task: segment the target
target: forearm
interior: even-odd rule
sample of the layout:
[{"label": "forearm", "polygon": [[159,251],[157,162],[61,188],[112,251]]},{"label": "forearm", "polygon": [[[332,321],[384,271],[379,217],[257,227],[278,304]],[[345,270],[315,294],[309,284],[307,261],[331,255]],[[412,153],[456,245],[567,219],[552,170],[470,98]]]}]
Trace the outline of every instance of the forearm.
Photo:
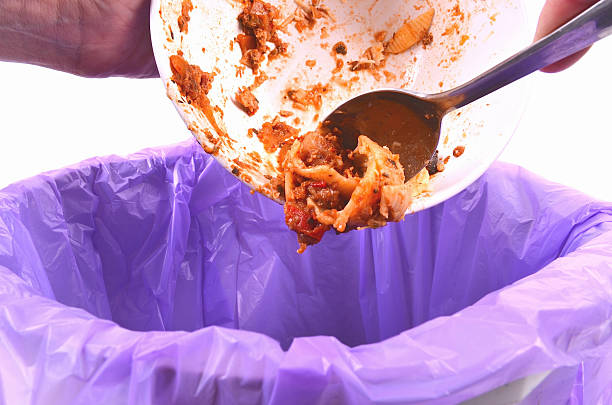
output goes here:
[{"label": "forearm", "polygon": [[71,71],[76,64],[80,42],[80,6],[77,0],[0,0],[0,60],[29,63],[66,71]]}]

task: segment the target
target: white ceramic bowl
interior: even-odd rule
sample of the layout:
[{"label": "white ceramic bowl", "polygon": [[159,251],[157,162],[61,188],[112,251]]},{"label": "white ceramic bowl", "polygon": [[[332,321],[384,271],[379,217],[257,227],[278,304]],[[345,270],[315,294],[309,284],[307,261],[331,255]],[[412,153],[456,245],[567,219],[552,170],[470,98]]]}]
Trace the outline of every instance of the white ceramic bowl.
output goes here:
[{"label": "white ceramic bowl", "polygon": [[[280,35],[289,45],[289,55],[264,64],[262,68],[270,78],[253,92],[260,102],[260,110],[250,118],[233,102],[236,90],[253,82],[254,76],[248,68],[239,76],[241,52],[239,46],[231,44],[241,30],[237,21],[242,5],[238,0],[194,0],[187,33],[181,33],[177,25],[183,0],[152,0],[151,27],[154,51],[160,74],[170,98],[194,135],[207,151],[216,143],[218,147],[214,155],[219,162],[256,190],[273,198],[273,192],[268,180],[278,172],[276,154],[267,154],[257,138],[248,136],[249,128],[260,128],[263,123],[277,116],[279,110],[293,110],[295,115],[285,119],[290,125],[298,115],[302,133],[314,129],[323,118],[344,100],[363,91],[383,87],[401,87],[427,93],[434,93],[454,87],[474,77],[527,45],[525,14],[520,0],[355,0],[321,0],[330,9],[335,21],[320,18],[313,29],[299,34],[291,24],[287,32]],[[445,117],[439,149],[441,159],[450,156],[445,171],[432,176],[431,192],[415,199],[410,211],[415,212],[435,205],[453,196],[477,179],[501,153],[511,137],[523,112],[527,96],[527,83],[523,81],[507,87]],[[431,30],[434,41],[426,50],[420,44],[405,53],[388,58],[385,69],[392,74],[376,76],[366,71],[352,72],[345,66],[341,74],[344,81],[356,77],[349,87],[332,84],[332,91],[325,95],[321,110],[294,111],[284,96],[288,88],[306,88],[317,83],[329,83],[335,62],[329,48],[340,39],[347,44],[348,52],[345,61],[355,60],[373,41],[374,33],[381,30],[391,33],[401,25],[404,19],[418,15],[431,5],[436,12]],[[202,112],[185,102],[171,78],[169,58],[180,50],[187,61],[216,76],[208,96],[212,105],[216,107],[215,119],[227,137],[218,135]],[[296,9],[294,0],[270,0],[286,17]],[[453,148],[465,145],[465,153],[458,158],[452,157]],[[306,60],[317,60],[314,67],[306,66]],[[326,27],[328,37],[322,38],[322,26]]]}]

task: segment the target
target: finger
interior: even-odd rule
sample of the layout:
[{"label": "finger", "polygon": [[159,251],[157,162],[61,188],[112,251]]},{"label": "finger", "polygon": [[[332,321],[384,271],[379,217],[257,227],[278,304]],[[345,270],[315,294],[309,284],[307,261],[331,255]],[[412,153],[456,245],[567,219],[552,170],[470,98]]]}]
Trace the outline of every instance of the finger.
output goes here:
[{"label": "finger", "polygon": [[[542,10],[536,31],[535,40],[539,40],[578,15],[583,11],[597,2],[597,0],[547,0]],[[586,49],[544,68],[542,71],[551,73],[560,71],[565,69],[572,65],[576,62],[586,53]]]},{"label": "finger", "polygon": [[546,73],[556,73],[564,70],[568,68],[577,62],[581,58],[586,54],[590,47],[582,50],[561,60],[550,65],[540,70]]}]

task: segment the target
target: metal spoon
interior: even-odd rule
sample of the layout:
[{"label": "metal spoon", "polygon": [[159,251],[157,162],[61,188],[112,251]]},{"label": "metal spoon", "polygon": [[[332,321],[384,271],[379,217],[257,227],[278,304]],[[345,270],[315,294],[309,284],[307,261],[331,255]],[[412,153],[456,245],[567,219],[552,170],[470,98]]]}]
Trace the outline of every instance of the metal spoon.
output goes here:
[{"label": "metal spoon", "polygon": [[357,136],[364,134],[380,144],[388,146],[392,152],[400,155],[400,160],[404,168],[406,180],[411,178],[426,166],[437,148],[441,130],[442,118],[449,112],[462,107],[527,75],[575,53],[612,33],[612,0],[602,0],[549,35],[474,79],[454,89],[434,95],[415,93],[400,89],[381,89],[364,93],[349,100],[334,110],[323,122],[338,128],[342,131],[344,147],[353,149],[356,145]]}]

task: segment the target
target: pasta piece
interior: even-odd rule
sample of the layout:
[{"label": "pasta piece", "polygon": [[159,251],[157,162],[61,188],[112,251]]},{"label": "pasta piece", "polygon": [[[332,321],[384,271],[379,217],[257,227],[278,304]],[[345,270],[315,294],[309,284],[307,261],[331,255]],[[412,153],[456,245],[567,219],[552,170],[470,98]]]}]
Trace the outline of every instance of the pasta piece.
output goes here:
[{"label": "pasta piece", "polygon": [[432,23],[434,15],[434,9],[430,8],[429,10],[413,19],[406,22],[396,31],[392,38],[386,45],[385,52],[393,54],[398,54],[407,50],[423,39],[427,34]]},{"label": "pasta piece", "polygon": [[331,167],[327,166],[318,166],[310,168],[295,168],[294,172],[299,175],[314,180],[323,181],[337,190],[345,197],[350,197],[358,184],[358,180],[354,178],[348,178],[341,175]]},{"label": "pasta piece", "polygon": [[321,209],[311,198],[307,198],[307,207],[313,210],[315,215],[315,219],[320,223],[327,226],[332,226],[336,220],[338,211],[334,209],[328,210]]},{"label": "pasta piece", "polygon": [[[339,214],[333,226],[340,232],[344,232],[349,224],[353,227],[381,226],[377,223],[373,223],[369,219],[375,219],[380,209],[380,204],[383,187],[389,185],[404,185],[404,175],[403,168],[399,162],[399,156],[391,153],[389,149],[380,146],[362,134],[358,139],[358,145],[352,155],[354,161],[362,161],[365,167],[365,172],[354,191],[348,203]],[[411,199],[406,188],[394,189],[402,193],[398,200],[403,202],[401,209],[407,209]]]},{"label": "pasta piece", "polygon": [[[358,180],[354,178],[346,177],[337,172],[329,163],[320,164],[309,167],[304,163],[304,157],[300,156],[303,146],[308,144],[309,137],[306,137],[304,141],[295,140],[285,158],[285,176],[289,175],[291,180],[294,173],[306,178],[326,183],[334,188],[347,198],[349,198],[357,185]],[[293,189],[292,185],[289,185],[289,190]],[[287,195],[287,200],[293,197]]]},{"label": "pasta piece", "polygon": [[285,198],[285,213],[287,226],[298,234],[299,252],[303,252],[307,246],[318,243],[326,231],[334,227],[339,233],[366,227],[380,227],[391,221],[400,221],[409,207],[413,197],[427,190],[429,179],[427,169],[423,169],[418,175],[406,182],[403,169],[399,161],[399,156],[363,135],[359,136],[357,148],[353,151],[346,150],[341,146],[337,131],[326,132],[324,128],[319,131],[308,133],[301,139],[295,141],[286,155],[282,167],[284,174]]},{"label": "pasta piece", "polygon": [[427,191],[430,177],[427,169],[424,169],[405,184],[399,185],[387,185],[382,187],[380,206],[380,213],[387,221],[398,221],[402,220],[413,196],[418,195]]}]

